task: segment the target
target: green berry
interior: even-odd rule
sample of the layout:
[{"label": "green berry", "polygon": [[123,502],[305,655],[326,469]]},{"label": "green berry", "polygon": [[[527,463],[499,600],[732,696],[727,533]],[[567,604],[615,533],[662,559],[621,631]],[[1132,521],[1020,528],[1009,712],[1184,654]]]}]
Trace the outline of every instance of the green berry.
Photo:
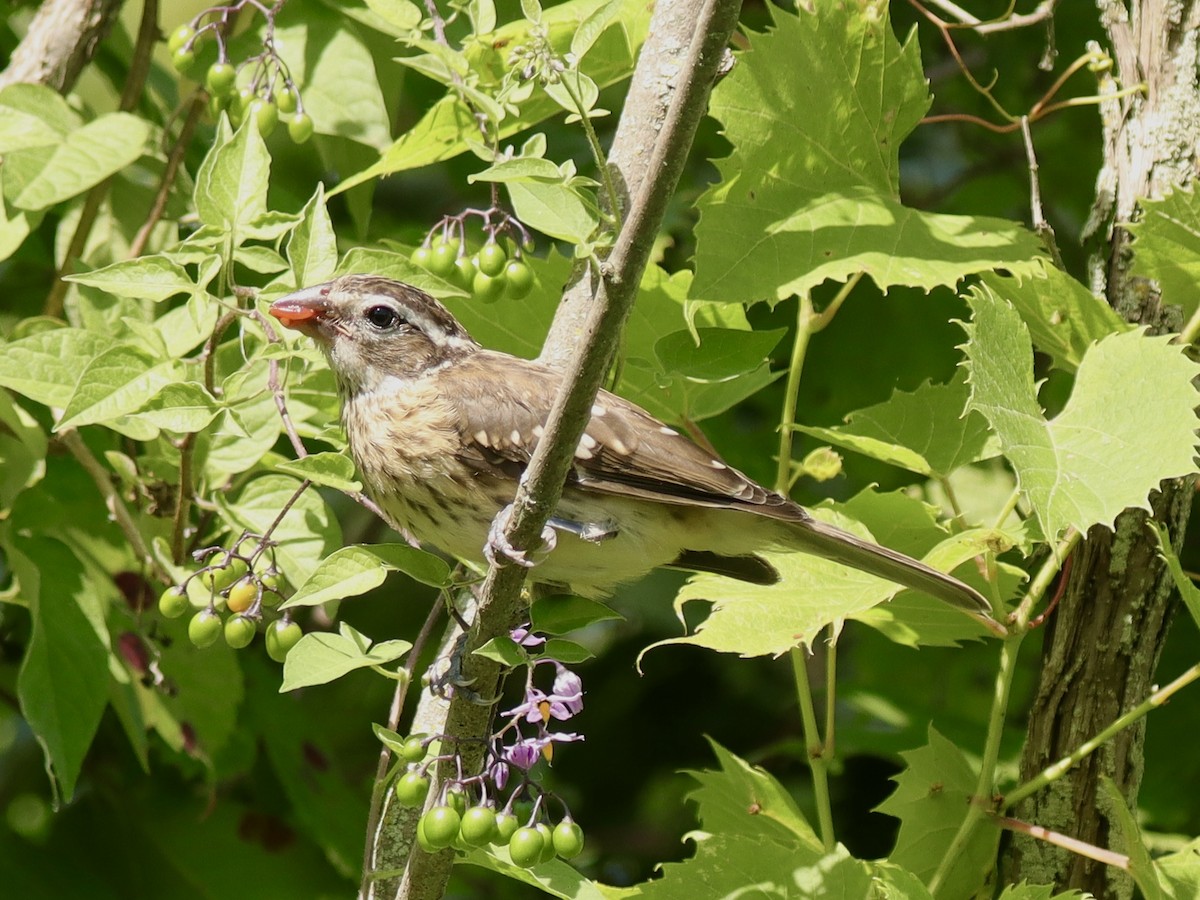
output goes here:
[{"label": "green berry", "polygon": [[199,575],[202,584],[211,591],[223,591],[248,573],[248,566],[242,559],[234,557],[227,565],[209,567]]},{"label": "green berry", "polygon": [[453,270],[458,281],[466,288],[472,289],[474,278],[476,274],[476,267],[472,259],[464,254],[455,260]]},{"label": "green berry", "polygon": [[571,859],[577,856],[582,852],[584,844],[584,838],[582,830],[579,825],[569,818],[565,818],[555,827],[552,833],[552,838],[554,849],[557,855],[564,859]]},{"label": "green berry", "polygon": [[519,820],[516,815],[510,812],[502,812],[497,814],[495,823],[496,833],[494,840],[497,843],[507,844],[519,826]]},{"label": "green berry", "polygon": [[188,624],[188,637],[196,647],[203,649],[213,645],[222,634],[222,619],[214,610],[204,609],[194,615]]},{"label": "green berry", "polygon": [[187,72],[195,63],[195,53],[190,49],[182,47],[172,53],[171,60],[172,64],[176,71],[182,74]]},{"label": "green berry", "polygon": [[542,850],[539,862],[545,863],[555,858],[556,853],[553,841],[553,835],[551,829],[544,823],[540,822],[535,826],[543,841]]},{"label": "green berry", "polygon": [[303,636],[303,631],[297,623],[279,619],[267,627],[265,635],[265,642],[268,655],[277,662],[283,662],[288,653]]},{"label": "green berry", "polygon": [[216,97],[226,97],[233,93],[236,81],[237,73],[233,65],[226,62],[217,62],[210,66],[205,78],[205,85],[212,95]]},{"label": "green berry", "polygon": [[291,115],[297,108],[297,93],[291,88],[286,86],[275,92],[275,101],[281,113]]},{"label": "green berry", "polygon": [[192,40],[196,33],[195,29],[190,25],[185,23],[178,26],[171,34],[168,39],[167,44],[169,51],[173,54],[178,50],[182,48]]},{"label": "green berry", "polygon": [[306,142],[312,137],[314,130],[314,124],[312,119],[307,113],[300,113],[293,116],[288,123],[288,130],[289,136],[294,143],[298,144],[302,144]]},{"label": "green berry", "polygon": [[411,262],[421,268],[428,270],[430,269],[432,254],[431,248],[424,246],[419,246],[413,252],[410,258]]},{"label": "green berry", "polygon": [[191,608],[190,602],[186,593],[177,586],[172,586],[162,593],[159,599],[158,606],[159,611],[164,617],[173,619],[181,616]]},{"label": "green berry", "polygon": [[495,302],[505,293],[506,283],[503,275],[492,277],[481,270],[476,272],[471,283],[472,294],[477,300],[487,303]]},{"label": "green berry", "polygon": [[423,761],[427,755],[428,749],[424,735],[412,735],[407,738],[402,746],[400,753],[401,757],[407,762],[414,763]]},{"label": "green berry", "polygon": [[430,785],[430,778],[415,771],[408,771],[397,780],[395,790],[395,795],[401,804],[413,808],[419,807],[424,804]]},{"label": "green berry", "polygon": [[224,635],[226,643],[233,649],[242,649],[248,646],[252,642],[256,632],[256,622],[245,615],[234,615],[227,620],[224,626]]},{"label": "green berry", "polygon": [[503,247],[493,240],[489,240],[479,251],[477,264],[480,271],[489,276],[495,277],[500,275],[504,270],[507,261],[507,255]]},{"label": "green berry", "polygon": [[515,259],[508,262],[504,270],[504,276],[507,283],[507,294],[514,299],[522,299],[530,293],[534,284],[533,272],[525,262],[519,259]]},{"label": "green berry", "polygon": [[461,787],[453,786],[446,791],[446,803],[450,806],[461,816],[466,813],[467,805],[467,795]]},{"label": "green berry", "polygon": [[524,868],[531,868],[539,862],[544,848],[545,839],[538,829],[528,826],[524,826],[517,829],[512,835],[508,843],[509,854],[514,864]]},{"label": "green berry", "polygon": [[461,818],[458,812],[450,806],[443,805],[435,807],[426,812],[421,818],[428,847],[435,851],[444,849],[453,843],[458,834],[461,822]]},{"label": "green berry", "polygon": [[227,594],[227,608],[234,613],[242,613],[249,609],[253,604],[258,594],[258,588],[253,578],[246,576],[229,588]]},{"label": "green berry", "polygon": [[496,815],[494,810],[488,807],[476,806],[467,810],[462,817],[460,829],[460,835],[467,844],[476,847],[481,847],[490,842],[496,834]]},{"label": "green berry", "polygon": [[257,97],[250,102],[245,114],[255,125],[260,135],[264,138],[268,137],[274,130],[278,122],[278,110],[274,103],[268,99]]},{"label": "green berry", "polygon": [[454,271],[458,257],[459,242],[455,239],[445,241],[438,239],[432,246],[430,257],[429,270],[434,274],[444,278],[448,276]]}]

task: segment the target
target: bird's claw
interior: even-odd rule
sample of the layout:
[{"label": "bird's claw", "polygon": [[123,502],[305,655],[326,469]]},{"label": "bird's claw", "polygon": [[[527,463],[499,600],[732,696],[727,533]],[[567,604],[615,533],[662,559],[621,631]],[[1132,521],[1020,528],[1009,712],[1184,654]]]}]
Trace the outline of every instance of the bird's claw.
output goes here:
[{"label": "bird's claw", "polygon": [[512,514],[513,507],[510,503],[498,513],[491,526],[483,551],[485,558],[490,565],[516,564],[530,569],[556,548],[558,535],[549,523],[543,527],[541,538],[541,546],[531,552],[513,547],[504,533]]},{"label": "bird's claw", "polygon": [[423,681],[434,696],[444,699],[459,697],[478,705],[490,706],[498,700],[499,696],[488,698],[470,687],[477,679],[465,675],[463,668],[463,659],[467,643],[467,636],[465,632],[458,636],[446,655],[438,657],[426,672]]},{"label": "bird's claw", "polygon": [[552,515],[547,524],[554,529],[572,534],[589,543],[601,543],[617,536],[618,530],[613,522],[596,523],[586,522],[582,523]]}]

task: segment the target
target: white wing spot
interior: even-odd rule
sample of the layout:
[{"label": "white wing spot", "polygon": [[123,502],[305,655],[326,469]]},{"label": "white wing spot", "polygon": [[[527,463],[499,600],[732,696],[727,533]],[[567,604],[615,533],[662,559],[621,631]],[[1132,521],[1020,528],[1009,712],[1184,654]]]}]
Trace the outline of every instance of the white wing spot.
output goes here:
[{"label": "white wing spot", "polygon": [[584,447],[581,442],[581,445],[576,450],[574,455],[576,459],[586,460],[591,459],[593,456],[592,452]]},{"label": "white wing spot", "polygon": [[664,425],[659,428],[660,433],[664,435],[671,436],[677,436],[678,432],[674,429]]},{"label": "white wing spot", "polygon": [[629,455],[631,451],[629,449],[620,439],[613,438],[609,445],[611,450],[620,455]]},{"label": "white wing spot", "polygon": [[719,470],[723,470],[728,467],[723,463],[718,460],[714,459],[709,463],[713,468]]},{"label": "white wing spot", "polygon": [[584,448],[590,451],[594,449],[597,445],[597,439],[586,433],[581,436],[580,443],[580,447]]},{"label": "white wing spot", "polygon": [[542,425],[538,424],[533,427],[532,432],[535,439],[540,439],[544,434],[544,429]]},{"label": "white wing spot", "polygon": [[594,417],[602,417],[607,414],[607,409],[603,406],[599,404],[594,404],[591,409],[591,415]]},{"label": "white wing spot", "polygon": [[518,429],[513,429],[510,435],[510,439],[513,445],[520,447],[523,442],[522,435]]},{"label": "white wing spot", "polygon": [[487,431],[483,430],[480,430],[473,435],[474,440],[479,444],[486,447],[489,446]]}]

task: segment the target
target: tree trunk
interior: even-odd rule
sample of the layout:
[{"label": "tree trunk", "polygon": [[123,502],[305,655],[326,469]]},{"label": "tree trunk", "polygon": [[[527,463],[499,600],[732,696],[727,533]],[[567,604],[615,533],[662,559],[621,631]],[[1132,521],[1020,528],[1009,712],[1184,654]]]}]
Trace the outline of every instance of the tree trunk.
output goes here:
[{"label": "tree trunk", "polygon": [[13,54],[8,66],[0,74],[0,88],[16,83],[37,83],[47,85],[65,94],[70,91],[83,67],[90,61],[97,47],[110,28],[122,4],[122,0],[45,0],[33,19],[25,36]]},{"label": "tree trunk", "polygon": [[[1171,616],[1173,587],[1141,511],[1130,511],[1118,518],[1115,533],[1097,526],[1075,553],[1066,592],[1047,626],[1039,688],[1031,714],[1020,771],[1026,780],[1069,752],[1148,696]],[[1156,286],[1131,275],[1131,235],[1123,225],[1136,217],[1140,199],[1158,197],[1194,180],[1200,136],[1197,45],[1193,37],[1200,26],[1200,0],[1172,3],[1161,0],[1096,0],[1108,36],[1120,86],[1146,85],[1142,94],[1102,104],[1105,152],[1091,225],[1097,244],[1092,260],[1093,288],[1127,319],[1163,332],[1169,325]],[[1054,784],[1016,809],[1019,818],[1097,845],[1123,850],[1120,835],[1097,787],[1100,776],[1111,777],[1130,808],[1135,808],[1142,774],[1145,721],[1119,735]],[[1133,882],[1123,873],[1035,839],[1016,837],[1005,860],[1008,878],[1090,891],[1099,898],[1132,896]],[[1153,504],[1154,518],[1166,525],[1178,549],[1189,516],[1193,483],[1188,479],[1165,484]]]}]

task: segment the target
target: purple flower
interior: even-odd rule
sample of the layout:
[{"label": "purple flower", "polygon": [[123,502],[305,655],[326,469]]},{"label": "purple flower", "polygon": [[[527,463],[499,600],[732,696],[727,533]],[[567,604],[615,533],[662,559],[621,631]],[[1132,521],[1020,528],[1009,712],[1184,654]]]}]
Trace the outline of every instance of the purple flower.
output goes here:
[{"label": "purple flower", "polygon": [[546,642],[546,638],[532,634],[528,625],[524,625],[513,629],[510,633],[511,639],[520,646],[528,648],[539,646]]},{"label": "purple flower", "polygon": [[578,734],[557,732],[558,733],[545,732],[535,737],[523,738],[504,750],[504,759],[522,769],[527,770],[531,768],[543,754],[544,749],[555,742],[567,742],[583,740],[583,736]]}]

